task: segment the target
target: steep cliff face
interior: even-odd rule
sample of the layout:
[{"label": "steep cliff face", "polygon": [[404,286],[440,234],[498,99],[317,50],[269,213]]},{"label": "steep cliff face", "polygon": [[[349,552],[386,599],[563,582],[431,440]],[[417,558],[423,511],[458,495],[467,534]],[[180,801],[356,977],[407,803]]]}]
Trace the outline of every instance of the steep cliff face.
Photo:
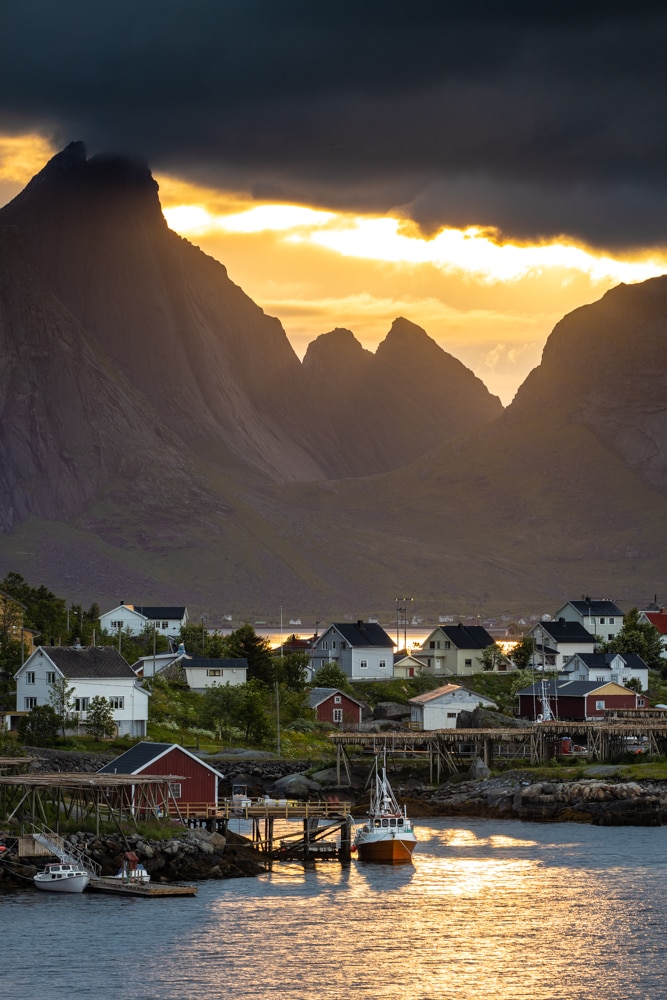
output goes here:
[{"label": "steep cliff face", "polygon": [[45,518],[65,519],[79,513],[114,476],[132,482],[136,497],[147,496],[158,489],[173,502],[176,495],[185,506],[198,492],[205,493],[202,484],[197,485],[190,461],[173,438],[156,424],[153,413],[134,394],[131,385],[98,356],[80,325],[55,297],[48,292],[23,255],[18,234],[12,229],[0,229],[0,514],[0,530],[7,531],[30,515]]},{"label": "steep cliff face", "polygon": [[600,301],[573,311],[555,327],[545,346],[541,365],[530,374],[520,389],[506,415],[512,423],[526,423],[548,412],[552,423],[572,421],[590,429],[599,441],[645,481],[667,493],[667,275],[637,285],[616,287],[607,293]]},{"label": "steep cliff face", "polygon": [[502,405],[466,367],[444,351],[423,329],[403,318],[397,318],[375,354],[363,349],[350,331],[337,329],[320,337],[309,346],[303,365],[310,384],[329,388],[321,395],[320,408],[329,420],[329,429],[335,443],[329,454],[344,454],[349,472],[339,471],[339,475],[369,475],[401,467],[440,444],[492,420],[502,412]]}]

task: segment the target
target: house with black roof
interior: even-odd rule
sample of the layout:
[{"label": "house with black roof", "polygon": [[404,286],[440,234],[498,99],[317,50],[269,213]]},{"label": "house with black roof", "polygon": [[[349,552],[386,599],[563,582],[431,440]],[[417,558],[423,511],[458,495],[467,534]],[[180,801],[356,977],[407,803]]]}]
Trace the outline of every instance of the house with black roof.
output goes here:
[{"label": "house with black roof", "polygon": [[481,626],[459,624],[440,625],[427,636],[418,655],[420,660],[425,663],[424,673],[432,674],[436,676],[461,676],[470,675],[482,671],[483,667],[480,657],[483,649],[494,646],[498,651],[498,669],[509,670],[511,665],[487,630]]},{"label": "house with black roof", "polygon": [[148,606],[138,605],[121,602],[117,607],[100,615],[99,619],[102,630],[112,635],[125,632],[138,635],[144,632],[147,628],[154,629],[159,634],[168,636],[173,638],[178,636],[182,627],[188,623],[188,614],[186,606]]},{"label": "house with black roof", "polygon": [[623,626],[623,612],[613,601],[606,599],[596,601],[586,596],[581,599],[568,601],[554,614],[554,620],[563,620],[567,622],[578,622],[589,633],[606,641],[614,639]]},{"label": "house with black roof", "polygon": [[[98,770],[98,774],[148,775],[168,778],[171,798],[170,813],[185,818],[189,815],[206,815],[216,809],[221,793],[221,783],[225,776],[211,765],[180,745],[142,741],[126,751]],[[143,794],[138,786],[134,791],[135,796]],[[139,810],[142,804],[137,800],[135,804]]]},{"label": "house with black roof", "polygon": [[551,620],[542,620],[526,633],[526,637],[533,640],[534,648],[531,665],[535,669],[554,671],[561,671],[567,662],[577,653],[595,653],[596,637],[585,629],[579,621],[569,621],[562,618],[557,621]]},{"label": "house with black roof", "polygon": [[570,680],[611,681],[625,686],[628,681],[633,680],[639,681],[642,691],[647,690],[649,669],[646,663],[637,653],[578,653],[565,663],[561,672],[562,677]]},{"label": "house with black roof", "polygon": [[336,663],[351,680],[364,680],[391,679],[393,675],[393,658],[394,642],[378,623],[359,620],[355,623],[333,623],[318,637],[314,638],[311,656],[312,673],[329,663]]},{"label": "house with black roof", "polygon": [[104,697],[111,705],[114,722],[118,736],[144,737],[146,733],[149,693],[141,686],[134,672],[115,647],[87,646],[41,646],[34,651],[15,675],[17,688],[17,710],[28,712],[34,707],[51,704],[50,697],[55,683],[64,679],[73,692],[71,699],[73,731],[85,731],[90,701],[95,697]]}]

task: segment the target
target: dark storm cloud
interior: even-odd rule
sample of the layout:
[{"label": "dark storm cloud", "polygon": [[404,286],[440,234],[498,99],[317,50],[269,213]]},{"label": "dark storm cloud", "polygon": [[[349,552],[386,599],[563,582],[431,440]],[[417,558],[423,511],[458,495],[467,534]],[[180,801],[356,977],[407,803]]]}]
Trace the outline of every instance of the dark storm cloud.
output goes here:
[{"label": "dark storm cloud", "polygon": [[523,2],[338,2],[259,0],[120,0],[93,4],[88,0],[5,0],[0,85],[0,128],[39,128],[63,142],[82,137],[91,150],[110,149],[142,154],[155,170],[179,170],[193,179],[248,189],[258,196],[313,201],[333,207],[380,210],[402,205],[427,230],[446,224],[498,225],[506,236],[529,238],[568,233],[599,245],[622,246],[667,243],[667,199],[664,182],[667,147],[665,120],[667,18],[651,3],[608,3],[602,13],[588,11],[587,4],[564,2],[548,10]]}]

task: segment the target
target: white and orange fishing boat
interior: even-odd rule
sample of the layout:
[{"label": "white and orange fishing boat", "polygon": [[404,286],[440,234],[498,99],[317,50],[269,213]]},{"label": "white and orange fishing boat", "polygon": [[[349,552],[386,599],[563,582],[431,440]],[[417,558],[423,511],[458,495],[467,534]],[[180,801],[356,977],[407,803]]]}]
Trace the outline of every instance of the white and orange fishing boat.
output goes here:
[{"label": "white and orange fishing boat", "polygon": [[386,753],[383,757],[381,772],[378,758],[375,759],[373,781],[371,788],[369,811],[365,825],[356,829],[353,847],[360,861],[393,864],[410,862],[417,842],[412,824],[407,816],[406,807],[400,807],[386,775]]}]

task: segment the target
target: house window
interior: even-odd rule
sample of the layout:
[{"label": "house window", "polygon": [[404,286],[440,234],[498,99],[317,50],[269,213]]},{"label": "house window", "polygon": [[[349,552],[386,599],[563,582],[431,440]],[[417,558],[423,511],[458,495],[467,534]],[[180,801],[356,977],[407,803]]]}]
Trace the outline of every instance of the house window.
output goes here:
[{"label": "house window", "polygon": [[174,782],[169,784],[169,790],[170,796],[176,799],[180,798],[182,794],[182,787],[181,783]]},{"label": "house window", "polygon": [[26,684],[35,684],[35,672],[33,671],[27,671],[26,674]]},{"label": "house window", "polygon": [[455,712],[447,712],[447,718],[455,718],[457,717],[457,713]]},{"label": "house window", "polygon": [[429,644],[429,648],[431,649],[435,649],[436,647],[435,641],[430,641]]},{"label": "house window", "polygon": [[322,644],[322,648],[324,649],[328,649],[328,641],[323,641]]},{"label": "house window", "polygon": [[24,710],[29,711],[37,706],[37,697],[24,697]]},{"label": "house window", "polygon": [[599,675],[595,677],[595,680],[601,682],[605,680],[605,679],[604,675]]},{"label": "house window", "polygon": [[443,643],[443,647],[446,651],[447,650],[451,649],[451,642],[447,640]]},{"label": "house window", "polygon": [[124,696],[111,696],[106,700],[108,700],[112,709],[118,709],[122,710],[124,707]]},{"label": "house window", "polygon": [[74,707],[76,712],[87,712],[89,707],[89,697],[81,697],[75,699]]},{"label": "house window", "polygon": [[386,660],[382,659],[379,662],[379,669],[386,669]]},{"label": "house window", "polygon": [[605,702],[604,700],[600,700],[595,703],[596,710],[604,710],[605,708]]},{"label": "house window", "polygon": [[117,629],[122,630],[124,626],[123,620],[112,620],[110,623],[110,627],[113,629]]},{"label": "house window", "polygon": [[363,659],[360,662],[360,669],[367,669],[368,665],[368,664],[367,660]]},{"label": "house window", "polygon": [[54,684],[56,679],[56,676],[55,671],[48,671],[46,675],[46,680],[48,684]]},{"label": "house window", "polygon": [[466,667],[471,667],[472,665],[472,659],[465,659],[464,663]]},{"label": "house window", "polygon": [[341,641],[340,645],[340,649],[343,650],[347,649],[347,644],[345,641]]},{"label": "house window", "polygon": [[599,619],[599,623],[601,624],[605,624],[605,617],[600,617]]},{"label": "house window", "polygon": [[336,647],[336,642],[334,639],[332,642],[332,649],[335,649]]},{"label": "house window", "polygon": [[212,668],[214,669],[207,669],[206,674],[207,672],[207,676],[212,677],[217,677],[221,676],[221,669],[217,668]]},{"label": "house window", "polygon": [[610,616],[608,624],[615,624],[615,618]]},{"label": "house window", "polygon": [[608,633],[608,640],[610,640],[614,639],[614,634],[612,633]]},{"label": "house window", "polygon": [[334,703],[337,704],[341,704],[342,700],[341,696],[340,695],[336,695],[335,697],[334,695]]},{"label": "house window", "polygon": [[342,708],[334,708],[333,711],[333,723],[342,723],[343,719],[343,712]]},{"label": "house window", "polygon": [[162,629],[164,629],[168,628],[169,624],[169,622],[167,621],[162,621],[161,624]]}]

